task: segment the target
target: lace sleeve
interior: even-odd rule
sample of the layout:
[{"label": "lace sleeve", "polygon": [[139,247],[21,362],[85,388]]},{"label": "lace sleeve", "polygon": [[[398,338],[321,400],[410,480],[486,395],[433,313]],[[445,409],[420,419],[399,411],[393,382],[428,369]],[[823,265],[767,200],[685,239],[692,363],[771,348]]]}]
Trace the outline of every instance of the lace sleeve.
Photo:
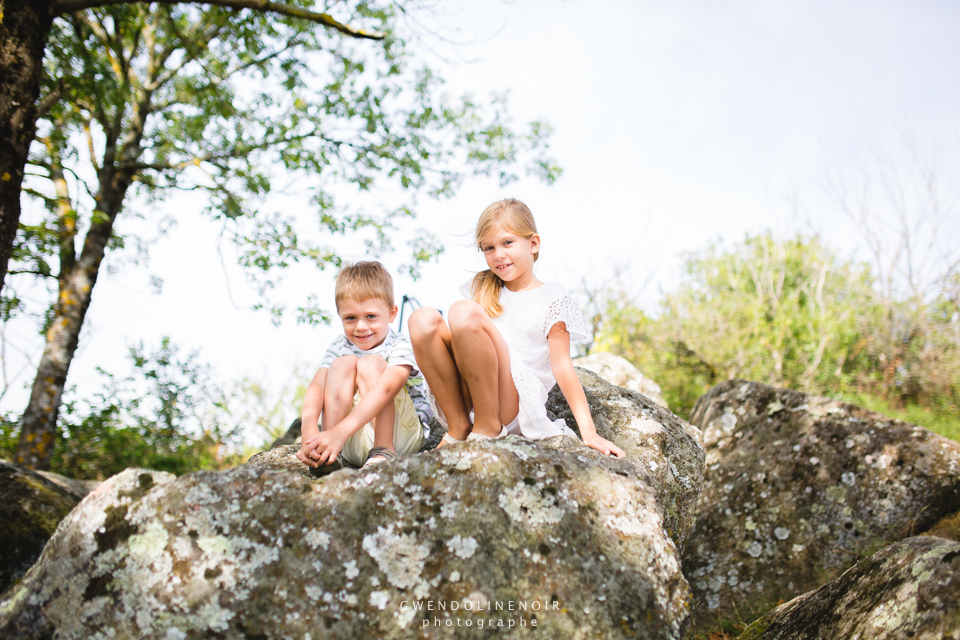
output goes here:
[{"label": "lace sleeve", "polygon": [[459,292],[464,300],[473,300],[472,289],[473,279],[471,278],[459,288]]},{"label": "lace sleeve", "polygon": [[581,310],[575,302],[567,294],[552,301],[548,307],[542,331],[545,338],[556,322],[564,322],[572,343],[583,342],[587,338]]}]

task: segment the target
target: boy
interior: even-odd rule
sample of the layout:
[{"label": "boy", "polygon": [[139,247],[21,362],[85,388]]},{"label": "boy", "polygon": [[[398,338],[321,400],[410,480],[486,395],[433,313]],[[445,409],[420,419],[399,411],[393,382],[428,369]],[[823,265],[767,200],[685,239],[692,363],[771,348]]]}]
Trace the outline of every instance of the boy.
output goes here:
[{"label": "boy", "polygon": [[[424,426],[430,418],[430,410],[409,339],[389,328],[399,309],[394,304],[392,278],[382,264],[370,261],[357,263],[344,268],[338,276],[335,291],[335,303],[345,334],[337,337],[326,352],[319,369],[307,388],[302,409],[302,445],[297,457],[311,468],[311,474],[321,475],[342,467],[341,457],[357,467],[374,464],[420,450],[428,434]],[[322,430],[317,426],[322,414]]]}]

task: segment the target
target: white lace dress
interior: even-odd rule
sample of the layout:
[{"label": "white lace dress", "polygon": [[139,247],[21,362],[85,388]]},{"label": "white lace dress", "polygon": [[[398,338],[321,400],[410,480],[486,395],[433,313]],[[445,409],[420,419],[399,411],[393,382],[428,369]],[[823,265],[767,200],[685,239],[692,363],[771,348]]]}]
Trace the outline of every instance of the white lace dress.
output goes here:
[{"label": "white lace dress", "polygon": [[[549,391],[556,383],[550,364],[548,338],[549,330],[558,322],[564,322],[572,343],[585,341],[586,335],[582,314],[578,306],[559,284],[547,283],[533,289],[515,293],[505,287],[501,289],[500,302],[503,308],[501,315],[491,319],[509,346],[511,373],[519,395],[519,416],[518,427],[511,431],[533,440],[564,434],[577,437],[562,419],[551,422],[547,415],[545,406]],[[459,289],[466,299],[472,299],[469,282]]]}]

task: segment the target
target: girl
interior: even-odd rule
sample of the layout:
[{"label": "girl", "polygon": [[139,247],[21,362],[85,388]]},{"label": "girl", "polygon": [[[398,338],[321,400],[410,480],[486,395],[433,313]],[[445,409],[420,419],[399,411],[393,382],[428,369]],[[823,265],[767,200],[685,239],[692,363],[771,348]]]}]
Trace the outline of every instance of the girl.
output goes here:
[{"label": "girl", "polygon": [[541,283],[532,271],[539,254],[540,241],[532,214],[523,203],[513,198],[491,203],[478,220],[475,238],[489,268],[460,289],[466,299],[453,304],[449,311],[449,326],[436,309],[421,308],[411,316],[408,326],[417,363],[428,384],[436,404],[449,429],[441,445],[473,438],[497,438],[513,432],[534,440],[562,434],[575,435],[562,420],[550,422],[545,408],[548,392],[556,382],[566,398],[579,427],[585,444],[608,455],[624,456],[623,450],[597,434],[585,396],[570,357],[570,341],[585,339],[581,311],[559,285]]}]

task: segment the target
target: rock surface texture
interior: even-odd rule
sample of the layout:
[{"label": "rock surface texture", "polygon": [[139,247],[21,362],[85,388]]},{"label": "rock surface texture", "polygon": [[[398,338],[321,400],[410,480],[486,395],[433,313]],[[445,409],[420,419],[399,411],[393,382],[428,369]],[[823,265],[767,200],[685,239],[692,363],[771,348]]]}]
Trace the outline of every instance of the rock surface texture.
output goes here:
[{"label": "rock surface texture", "polygon": [[[691,525],[680,517],[683,501],[694,500],[702,479],[702,452],[697,431],[666,412],[641,418],[647,406],[627,407],[633,397],[604,389],[605,398],[591,398],[591,406],[635,419],[598,416],[598,429],[636,455],[633,460],[606,457],[565,436],[532,443],[513,436],[497,441],[471,441],[357,470],[346,469],[314,481],[289,466],[289,452],[261,456],[252,463],[223,473],[201,472],[177,478],[158,472],[128,470],[104,483],[66,518],[35,566],[0,602],[0,637],[78,639],[135,638],[380,638],[491,637],[506,633],[515,638],[679,638],[689,611],[689,589],[680,569],[678,546],[665,525],[670,519],[676,536]],[[689,483],[693,494],[660,503],[670,493],[657,484],[671,467],[678,474],[672,490],[682,494]],[[664,420],[658,431],[647,420]]]},{"label": "rock surface texture", "polygon": [[683,566],[695,598],[694,632],[710,628],[720,620],[753,619],[778,603],[823,585],[880,548],[923,531],[960,506],[960,445],[923,428],[833,400],[735,379],[712,389],[698,401],[691,420],[703,429],[707,468],[696,524],[686,547]]},{"label": "rock surface texture", "polygon": [[626,359],[609,352],[594,352],[587,356],[576,358],[573,364],[593,372],[611,384],[642,394],[657,404],[665,408],[669,408],[662,395],[662,390],[656,382],[646,376]]},{"label": "rock surface texture", "polygon": [[[645,396],[611,384],[589,370],[578,368],[578,375],[585,392],[598,433],[621,447],[629,459],[633,460],[649,474],[650,482],[664,511],[667,530],[677,545],[682,549],[693,525],[704,472],[704,454],[700,430],[684,421],[668,410],[656,404]],[[547,405],[548,413],[562,419],[579,434],[576,422],[564,397],[558,387],[554,387],[548,398]]]},{"label": "rock surface texture", "polygon": [[22,577],[36,560],[60,521],[87,494],[94,483],[73,480],[48,472],[39,472],[4,461],[0,461],[0,592]]},{"label": "rock surface texture", "polygon": [[806,640],[813,638],[828,640],[899,640],[908,638],[942,640],[960,640],[960,543],[932,537],[914,537],[892,545],[862,561],[834,581],[778,607],[755,622],[740,636],[741,640]]}]

